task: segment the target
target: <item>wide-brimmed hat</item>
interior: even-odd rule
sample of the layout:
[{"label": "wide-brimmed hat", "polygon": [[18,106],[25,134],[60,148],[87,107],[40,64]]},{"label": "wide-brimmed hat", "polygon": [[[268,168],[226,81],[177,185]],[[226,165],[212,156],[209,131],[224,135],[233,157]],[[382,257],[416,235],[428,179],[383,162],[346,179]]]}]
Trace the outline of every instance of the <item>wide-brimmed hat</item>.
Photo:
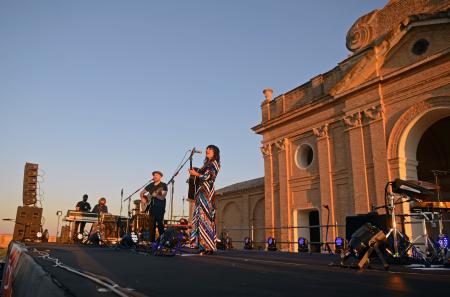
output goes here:
[{"label": "wide-brimmed hat", "polygon": [[156,174],[158,174],[162,177],[163,177],[163,173],[160,171],[153,171],[152,174],[152,176]]}]

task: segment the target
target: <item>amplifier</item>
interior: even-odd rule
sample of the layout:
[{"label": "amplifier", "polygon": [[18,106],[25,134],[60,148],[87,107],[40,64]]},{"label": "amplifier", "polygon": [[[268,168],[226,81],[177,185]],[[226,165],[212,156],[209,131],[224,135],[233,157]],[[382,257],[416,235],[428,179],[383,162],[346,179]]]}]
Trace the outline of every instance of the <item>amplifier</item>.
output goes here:
[{"label": "amplifier", "polygon": [[387,214],[382,215],[369,213],[369,214],[350,216],[346,217],[346,240],[350,240],[352,234],[358,229],[366,223],[369,223],[374,226],[386,233],[388,232],[391,227],[391,219],[390,215],[385,215]]}]

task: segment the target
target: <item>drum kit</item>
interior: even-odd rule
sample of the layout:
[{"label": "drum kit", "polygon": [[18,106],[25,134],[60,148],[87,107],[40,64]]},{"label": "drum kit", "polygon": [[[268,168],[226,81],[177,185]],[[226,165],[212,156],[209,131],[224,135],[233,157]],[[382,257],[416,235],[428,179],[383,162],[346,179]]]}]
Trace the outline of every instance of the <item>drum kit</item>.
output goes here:
[{"label": "drum kit", "polygon": [[[390,246],[386,250],[388,254],[394,258],[407,258],[419,261],[428,267],[433,263],[438,263],[447,264],[448,260],[448,237],[445,233],[449,223],[446,219],[450,210],[450,202],[441,201],[440,194],[440,185],[432,183],[414,180],[405,180],[398,179],[386,185],[386,210],[390,217],[390,223],[391,229],[385,234]],[[418,233],[411,239],[398,229],[397,224],[397,218],[401,219],[404,228],[407,220],[411,226],[412,233]],[[408,213],[396,214],[396,205],[408,203],[411,211]],[[413,225],[420,225],[419,229]]]},{"label": "drum kit", "polygon": [[[448,244],[448,236],[444,233],[449,230],[450,224],[449,220],[450,202],[443,201],[440,195],[441,187],[437,184],[422,181],[397,179],[392,182],[388,182],[385,188],[385,205],[376,209],[384,208],[388,216],[387,224],[391,228],[384,232],[376,226],[366,223],[353,233],[346,249],[341,254],[341,266],[346,266],[346,260],[352,255],[360,259],[356,266],[361,268],[370,263],[369,257],[374,250],[386,270],[389,266],[385,260],[384,255],[388,256],[392,261],[402,263],[421,263],[428,267],[432,264],[450,265],[450,252]],[[396,207],[408,202],[411,212],[397,214]],[[407,223],[411,225],[410,231],[416,236],[410,239],[405,233]],[[400,219],[402,228],[398,227],[398,218]]]},{"label": "drum kit", "polygon": [[149,216],[148,211],[146,211],[148,204],[143,202],[139,199],[133,200],[134,207],[132,211],[132,218],[131,216],[132,224],[132,232],[138,236],[138,241],[144,241],[149,239]]}]

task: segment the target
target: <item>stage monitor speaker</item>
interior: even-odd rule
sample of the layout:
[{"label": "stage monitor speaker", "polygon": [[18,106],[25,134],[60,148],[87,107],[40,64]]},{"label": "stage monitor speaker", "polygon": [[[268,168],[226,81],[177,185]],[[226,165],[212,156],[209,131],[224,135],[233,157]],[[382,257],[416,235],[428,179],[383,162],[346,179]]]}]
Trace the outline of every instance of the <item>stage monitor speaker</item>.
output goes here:
[{"label": "stage monitor speaker", "polygon": [[36,203],[37,199],[37,184],[38,168],[38,164],[28,163],[27,164],[26,162],[24,171],[23,190],[23,204],[26,205],[31,205]]},{"label": "stage monitor speaker", "polygon": [[346,238],[349,242],[353,233],[366,223],[370,223],[371,225],[376,227],[386,233],[388,232],[391,227],[391,219],[389,215],[383,215],[373,214],[369,213],[369,214],[350,216],[346,217]]}]

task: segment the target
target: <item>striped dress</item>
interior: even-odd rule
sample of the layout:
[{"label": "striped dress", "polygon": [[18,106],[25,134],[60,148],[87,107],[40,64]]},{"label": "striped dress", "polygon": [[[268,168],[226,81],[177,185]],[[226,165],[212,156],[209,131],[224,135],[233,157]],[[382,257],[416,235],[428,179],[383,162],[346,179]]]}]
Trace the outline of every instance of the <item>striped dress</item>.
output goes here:
[{"label": "striped dress", "polygon": [[215,215],[216,211],[215,206],[215,198],[214,183],[217,175],[220,169],[220,166],[217,161],[207,163],[199,170],[200,186],[196,193],[194,203],[193,219],[192,223],[193,229],[191,235],[191,247],[201,250],[216,251],[216,243],[217,237],[215,219]]}]

